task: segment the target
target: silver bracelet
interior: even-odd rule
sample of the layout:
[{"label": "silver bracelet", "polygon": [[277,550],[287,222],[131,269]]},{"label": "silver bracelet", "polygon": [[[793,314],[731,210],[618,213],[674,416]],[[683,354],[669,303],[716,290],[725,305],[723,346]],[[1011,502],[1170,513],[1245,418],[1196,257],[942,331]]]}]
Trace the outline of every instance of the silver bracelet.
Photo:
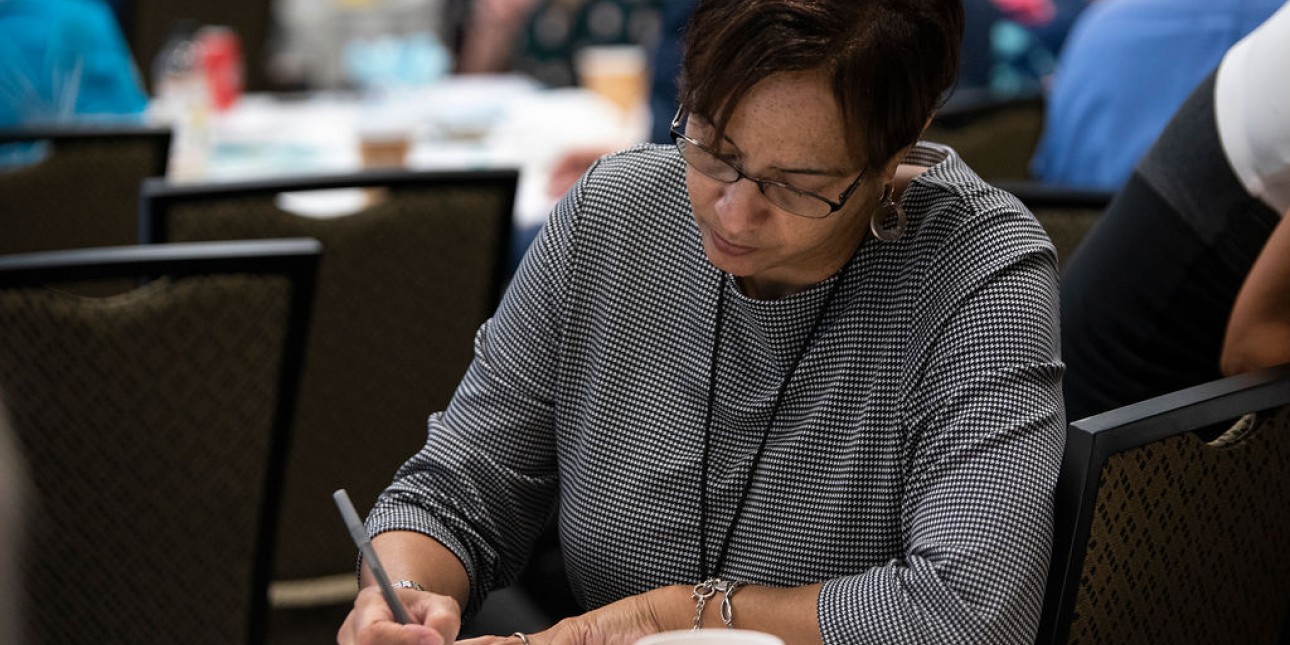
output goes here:
[{"label": "silver bracelet", "polygon": [[717,578],[711,578],[695,585],[692,591],[692,597],[696,603],[696,610],[692,629],[700,629],[702,625],[702,614],[709,599],[719,592],[723,595],[720,607],[720,617],[726,628],[730,629],[734,628],[731,598],[743,583]]},{"label": "silver bracelet", "polygon": [[389,585],[393,588],[410,588],[419,591],[425,591],[423,586],[415,581],[409,580],[400,580]]}]

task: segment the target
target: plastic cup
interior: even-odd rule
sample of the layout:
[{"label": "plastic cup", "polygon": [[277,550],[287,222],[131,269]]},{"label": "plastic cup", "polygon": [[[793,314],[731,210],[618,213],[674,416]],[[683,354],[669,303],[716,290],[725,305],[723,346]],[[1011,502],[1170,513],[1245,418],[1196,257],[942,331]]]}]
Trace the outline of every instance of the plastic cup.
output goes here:
[{"label": "plastic cup", "polygon": [[611,46],[590,46],[577,51],[576,60],[581,86],[602,96],[619,107],[625,115],[643,108],[646,102],[648,86],[648,65],[646,52],[643,47],[632,45],[615,45]]},{"label": "plastic cup", "polygon": [[398,115],[379,112],[366,114],[363,121],[358,124],[357,131],[361,164],[365,168],[396,168],[404,166],[413,140],[413,127]]}]

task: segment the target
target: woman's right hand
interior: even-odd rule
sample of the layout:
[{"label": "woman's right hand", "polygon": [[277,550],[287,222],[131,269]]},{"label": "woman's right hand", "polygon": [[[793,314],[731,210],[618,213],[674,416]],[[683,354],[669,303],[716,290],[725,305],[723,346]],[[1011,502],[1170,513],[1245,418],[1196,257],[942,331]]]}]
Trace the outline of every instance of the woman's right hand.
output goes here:
[{"label": "woman's right hand", "polygon": [[369,585],[360,591],[350,612],[337,635],[337,642],[341,645],[445,645],[453,643],[460,629],[460,606],[452,597],[408,589],[396,589],[397,593],[413,622],[407,625],[398,624],[376,585]]}]

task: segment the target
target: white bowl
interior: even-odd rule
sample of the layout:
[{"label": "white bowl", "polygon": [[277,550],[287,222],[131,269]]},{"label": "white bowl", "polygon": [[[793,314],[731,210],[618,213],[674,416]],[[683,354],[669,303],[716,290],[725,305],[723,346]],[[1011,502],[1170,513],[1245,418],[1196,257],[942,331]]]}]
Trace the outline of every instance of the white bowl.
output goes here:
[{"label": "white bowl", "polygon": [[748,630],[714,628],[710,629],[669,631],[651,635],[636,641],[635,645],[784,645],[782,640],[770,634]]}]

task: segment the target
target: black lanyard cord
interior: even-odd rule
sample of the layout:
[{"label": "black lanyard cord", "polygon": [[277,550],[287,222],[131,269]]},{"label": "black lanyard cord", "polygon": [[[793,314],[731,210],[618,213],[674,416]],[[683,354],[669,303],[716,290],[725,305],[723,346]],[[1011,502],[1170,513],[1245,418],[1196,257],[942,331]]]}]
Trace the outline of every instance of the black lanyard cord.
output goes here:
[{"label": "black lanyard cord", "polygon": [[843,280],[843,274],[837,275],[824,302],[817,315],[807,339],[779,385],[767,425],[763,430],[747,476],[740,492],[732,519],[719,546],[715,561],[709,569],[707,532],[710,512],[708,494],[709,459],[711,455],[712,434],[712,424],[725,304],[725,273],[720,273],[718,281],[718,293],[714,326],[713,350],[711,355],[704,427],[702,458],[700,470],[699,549],[699,580],[704,580],[719,574],[723,569],[731,540],[741,518],[753,481],[762,459],[768,439],[789,385],[798,367],[816,340],[824,318],[830,308]]}]

